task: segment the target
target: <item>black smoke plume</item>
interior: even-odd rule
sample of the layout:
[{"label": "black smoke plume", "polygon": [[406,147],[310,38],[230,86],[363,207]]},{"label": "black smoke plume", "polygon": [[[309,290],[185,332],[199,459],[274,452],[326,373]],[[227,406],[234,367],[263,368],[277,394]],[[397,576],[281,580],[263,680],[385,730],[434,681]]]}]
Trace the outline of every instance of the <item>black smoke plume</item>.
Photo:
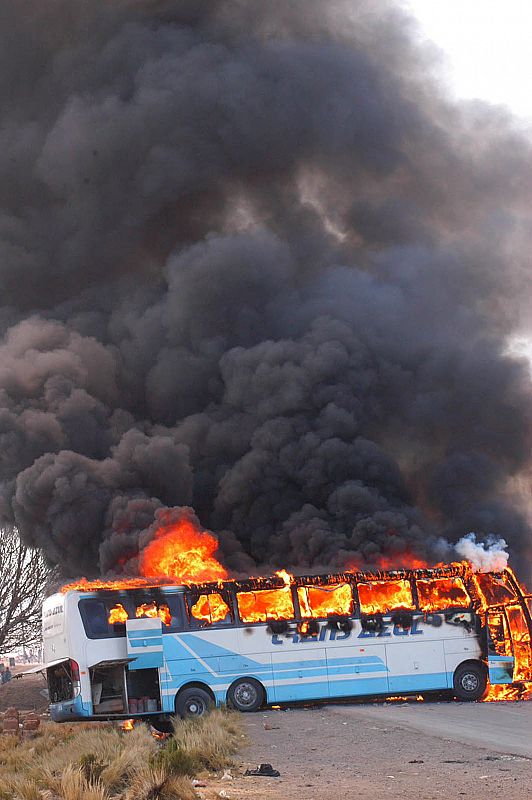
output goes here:
[{"label": "black smoke plume", "polygon": [[528,328],[532,181],[531,141],[505,110],[478,103],[452,104],[441,87],[438,55],[420,42],[414,22],[388,0],[18,0],[0,5],[0,516],[71,575],[111,572],[138,553],[139,541],[161,507],[191,506],[204,526],[218,532],[225,566],[240,571],[254,564],[312,569],[410,552],[433,559],[469,530],[506,538],[517,564],[531,563],[530,529],[515,490],[527,478],[530,461],[530,385],[528,364],[508,353],[512,337]]}]

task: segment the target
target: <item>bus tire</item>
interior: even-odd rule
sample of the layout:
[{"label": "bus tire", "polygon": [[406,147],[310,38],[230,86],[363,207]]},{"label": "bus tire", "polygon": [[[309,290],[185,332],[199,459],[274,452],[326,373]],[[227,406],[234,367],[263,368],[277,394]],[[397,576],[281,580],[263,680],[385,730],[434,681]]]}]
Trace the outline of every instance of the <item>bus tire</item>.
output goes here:
[{"label": "bus tire", "polygon": [[455,671],[453,681],[454,695],[458,700],[465,701],[475,701],[481,699],[485,692],[487,683],[487,677],[485,668],[482,664],[475,662],[467,662],[458,666]]},{"label": "bus tire", "polygon": [[196,686],[191,686],[181,690],[176,699],[176,713],[182,718],[194,718],[203,716],[215,705],[212,697],[206,690]]},{"label": "bus tire", "polygon": [[252,678],[241,678],[234,682],[229,688],[227,694],[227,699],[228,705],[237,710],[243,712],[252,712],[258,710],[263,704],[265,697],[264,689],[258,681]]}]

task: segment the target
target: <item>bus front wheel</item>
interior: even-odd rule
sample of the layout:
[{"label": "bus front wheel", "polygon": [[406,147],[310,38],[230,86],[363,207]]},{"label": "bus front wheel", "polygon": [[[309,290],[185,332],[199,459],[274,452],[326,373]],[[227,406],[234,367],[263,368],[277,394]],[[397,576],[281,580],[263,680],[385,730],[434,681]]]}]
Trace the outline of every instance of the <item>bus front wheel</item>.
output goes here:
[{"label": "bus front wheel", "polygon": [[472,662],[460,665],[455,671],[453,683],[454,689],[454,694],[457,699],[463,701],[475,701],[481,699],[485,692],[487,683],[486,671],[482,665]]},{"label": "bus front wheel", "polygon": [[261,706],[264,700],[264,692],[263,688],[259,682],[251,678],[245,678],[235,681],[230,687],[227,694],[228,705],[242,712],[250,712],[258,710]]},{"label": "bus front wheel", "polygon": [[213,700],[209,693],[203,689],[194,686],[182,690],[177,697],[176,702],[176,713],[182,718],[192,718],[204,716],[214,705]]}]

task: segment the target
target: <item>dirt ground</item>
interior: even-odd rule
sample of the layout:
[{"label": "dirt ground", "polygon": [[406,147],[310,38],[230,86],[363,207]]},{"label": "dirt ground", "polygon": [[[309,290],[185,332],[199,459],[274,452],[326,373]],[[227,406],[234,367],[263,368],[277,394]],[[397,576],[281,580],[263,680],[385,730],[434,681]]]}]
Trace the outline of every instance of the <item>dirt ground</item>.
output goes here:
[{"label": "dirt ground", "polygon": [[[241,716],[248,741],[235,761],[231,779],[210,778],[197,790],[199,799],[260,800],[383,800],[387,797],[397,800],[452,800],[463,797],[469,800],[484,800],[490,796],[503,797],[507,800],[528,800],[532,795],[532,759],[523,754],[532,754],[532,703],[469,704],[443,703],[363,703],[274,710]],[[40,674],[23,676],[0,687],[0,712],[12,704],[21,709],[46,710],[45,683]],[[280,772],[280,777],[245,777],[243,773],[267,761]]]},{"label": "dirt ground", "polygon": [[[245,723],[250,743],[242,753],[242,761],[238,769],[232,771],[237,777],[202,790],[206,798],[221,796],[235,800],[251,798],[265,800],[374,800],[410,798],[417,800],[449,800],[462,797],[472,800],[484,800],[491,795],[509,800],[528,800],[532,795],[532,759],[499,751],[493,748],[461,743],[438,734],[438,715],[444,713],[446,704],[435,704],[443,710],[434,709],[434,731],[432,735],[412,729],[414,723],[397,720],[392,706],[327,706],[279,711],[274,710],[246,716]],[[246,767],[256,768],[260,762],[268,762],[281,773],[279,778],[243,777]],[[527,703],[520,723],[532,738],[532,704]],[[495,721],[515,712],[515,704],[500,704],[491,718]],[[470,718],[474,704],[460,704],[451,711],[465,719]]]},{"label": "dirt ground", "polygon": [[[17,678],[13,678],[8,683],[0,685],[0,712],[5,711],[9,706],[14,706],[21,710],[36,710],[39,714],[48,710],[48,702],[46,688],[46,682],[40,673],[37,674],[27,675]],[[19,666],[12,669],[15,675],[27,669],[31,669],[33,665],[28,665],[23,667]]]}]

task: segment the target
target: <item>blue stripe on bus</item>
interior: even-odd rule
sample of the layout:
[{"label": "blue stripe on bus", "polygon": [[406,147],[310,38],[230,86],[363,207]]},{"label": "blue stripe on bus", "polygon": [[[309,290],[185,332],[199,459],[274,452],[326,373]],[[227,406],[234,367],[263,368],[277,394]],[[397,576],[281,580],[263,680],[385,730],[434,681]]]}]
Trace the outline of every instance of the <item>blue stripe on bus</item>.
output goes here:
[{"label": "blue stripe on bus", "polygon": [[158,647],[158,649],[162,652],[163,647],[162,642],[159,642],[151,640],[148,644],[143,640],[136,641],[129,641],[129,647],[132,648],[154,647]]},{"label": "blue stripe on bus", "polygon": [[129,670],[136,671],[134,670],[140,669],[161,667],[163,666],[162,651],[157,651],[155,652],[146,653],[138,655],[129,665]]},{"label": "blue stripe on bus", "polygon": [[389,692],[417,692],[451,688],[453,684],[453,673],[441,672],[436,673],[422,674],[389,676]]},{"label": "blue stripe on bus", "polygon": [[162,642],[162,634],[161,630],[157,629],[150,628],[148,629],[143,629],[127,630],[127,637],[131,640],[136,639],[155,638],[159,638]]}]

